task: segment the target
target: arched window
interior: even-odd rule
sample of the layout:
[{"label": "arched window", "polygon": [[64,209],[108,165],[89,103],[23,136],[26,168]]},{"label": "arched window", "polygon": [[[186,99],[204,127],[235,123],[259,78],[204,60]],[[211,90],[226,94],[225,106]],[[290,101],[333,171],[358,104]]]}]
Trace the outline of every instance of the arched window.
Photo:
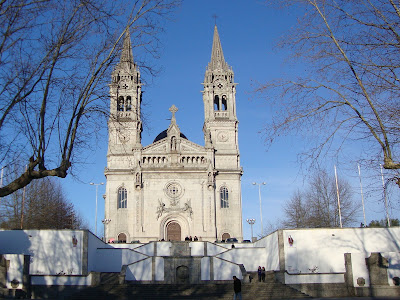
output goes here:
[{"label": "arched window", "polygon": [[228,189],[225,187],[221,187],[220,192],[221,208],[229,208],[228,195]]},{"label": "arched window", "polygon": [[121,96],[118,98],[117,105],[117,110],[119,111],[123,111],[124,109],[124,98],[125,97]]},{"label": "arched window", "polygon": [[217,94],[214,98],[214,110],[218,111],[220,109],[219,106],[219,97]]},{"label": "arched window", "polygon": [[132,110],[131,101],[131,96],[127,96],[126,103],[126,111],[130,111]]},{"label": "arched window", "polygon": [[223,96],[222,97],[222,110],[226,111],[227,109],[227,99],[225,95]]},{"label": "arched window", "polygon": [[118,189],[118,208],[127,208],[127,190],[124,188],[122,187]]}]

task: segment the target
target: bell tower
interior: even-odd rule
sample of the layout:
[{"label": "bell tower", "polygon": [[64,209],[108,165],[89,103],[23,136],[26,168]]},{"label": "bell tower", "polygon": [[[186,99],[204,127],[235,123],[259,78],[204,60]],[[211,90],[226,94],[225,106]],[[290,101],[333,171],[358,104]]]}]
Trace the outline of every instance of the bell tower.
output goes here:
[{"label": "bell tower", "polygon": [[129,154],[137,150],[141,149],[141,140],[142,124],[140,115],[141,97],[142,97],[140,73],[137,65],[134,63],[129,29],[127,29],[124,39],[120,60],[112,72],[112,82],[110,85],[110,93],[111,97],[110,106],[110,115],[108,123],[109,133],[109,141],[108,154]]},{"label": "bell tower", "polygon": [[236,92],[236,83],[234,83],[234,74],[232,69],[225,61],[219,36],[216,24],[215,24],[212,48],[211,59],[206,69],[203,85],[204,85],[203,96],[205,119],[203,129],[206,147],[212,147],[215,151],[215,167],[218,169],[240,169],[238,141],[238,122],[236,114],[236,102],[235,98]]}]

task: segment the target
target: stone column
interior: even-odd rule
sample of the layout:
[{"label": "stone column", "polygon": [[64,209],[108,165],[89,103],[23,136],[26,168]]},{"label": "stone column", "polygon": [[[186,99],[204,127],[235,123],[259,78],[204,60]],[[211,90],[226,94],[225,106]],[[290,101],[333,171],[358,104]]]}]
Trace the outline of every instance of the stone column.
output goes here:
[{"label": "stone column", "polygon": [[351,253],[346,253],[344,254],[345,264],[345,268],[346,272],[344,275],[345,282],[349,296],[355,296],[355,290],[354,286],[353,277],[352,266]]}]

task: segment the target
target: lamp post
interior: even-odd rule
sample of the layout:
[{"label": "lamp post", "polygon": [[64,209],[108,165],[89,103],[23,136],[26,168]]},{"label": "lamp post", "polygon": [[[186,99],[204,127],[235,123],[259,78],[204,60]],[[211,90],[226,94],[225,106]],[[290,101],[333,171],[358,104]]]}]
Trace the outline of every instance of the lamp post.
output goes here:
[{"label": "lamp post", "polygon": [[98,200],[98,187],[99,185],[103,185],[104,184],[103,182],[99,183],[95,183],[91,182],[90,185],[92,185],[96,186],[96,198],[95,215],[95,234],[97,237],[97,216]]},{"label": "lamp post", "polygon": [[251,184],[256,185],[258,185],[259,191],[259,196],[260,212],[260,220],[261,232],[261,236],[263,233],[263,229],[262,212],[262,206],[261,197],[261,193],[260,189],[261,185],[266,185],[266,182],[258,183],[254,182]]},{"label": "lamp post", "polygon": [[251,225],[251,241],[253,244],[253,225],[254,225],[256,220],[254,219],[249,219],[245,220]]},{"label": "lamp post", "polygon": [[104,242],[105,242],[107,241],[106,236],[106,230],[105,230],[107,223],[108,225],[111,221],[111,219],[103,219],[102,221],[103,225],[104,235]]}]

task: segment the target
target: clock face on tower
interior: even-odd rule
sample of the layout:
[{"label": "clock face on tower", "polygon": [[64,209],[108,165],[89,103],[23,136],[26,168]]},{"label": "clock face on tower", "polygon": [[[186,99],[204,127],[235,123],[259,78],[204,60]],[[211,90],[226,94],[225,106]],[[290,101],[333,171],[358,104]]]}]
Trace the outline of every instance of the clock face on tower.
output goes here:
[{"label": "clock face on tower", "polygon": [[218,133],[218,140],[222,142],[224,142],[228,141],[229,137],[228,138],[228,133],[224,131],[222,131]]}]

